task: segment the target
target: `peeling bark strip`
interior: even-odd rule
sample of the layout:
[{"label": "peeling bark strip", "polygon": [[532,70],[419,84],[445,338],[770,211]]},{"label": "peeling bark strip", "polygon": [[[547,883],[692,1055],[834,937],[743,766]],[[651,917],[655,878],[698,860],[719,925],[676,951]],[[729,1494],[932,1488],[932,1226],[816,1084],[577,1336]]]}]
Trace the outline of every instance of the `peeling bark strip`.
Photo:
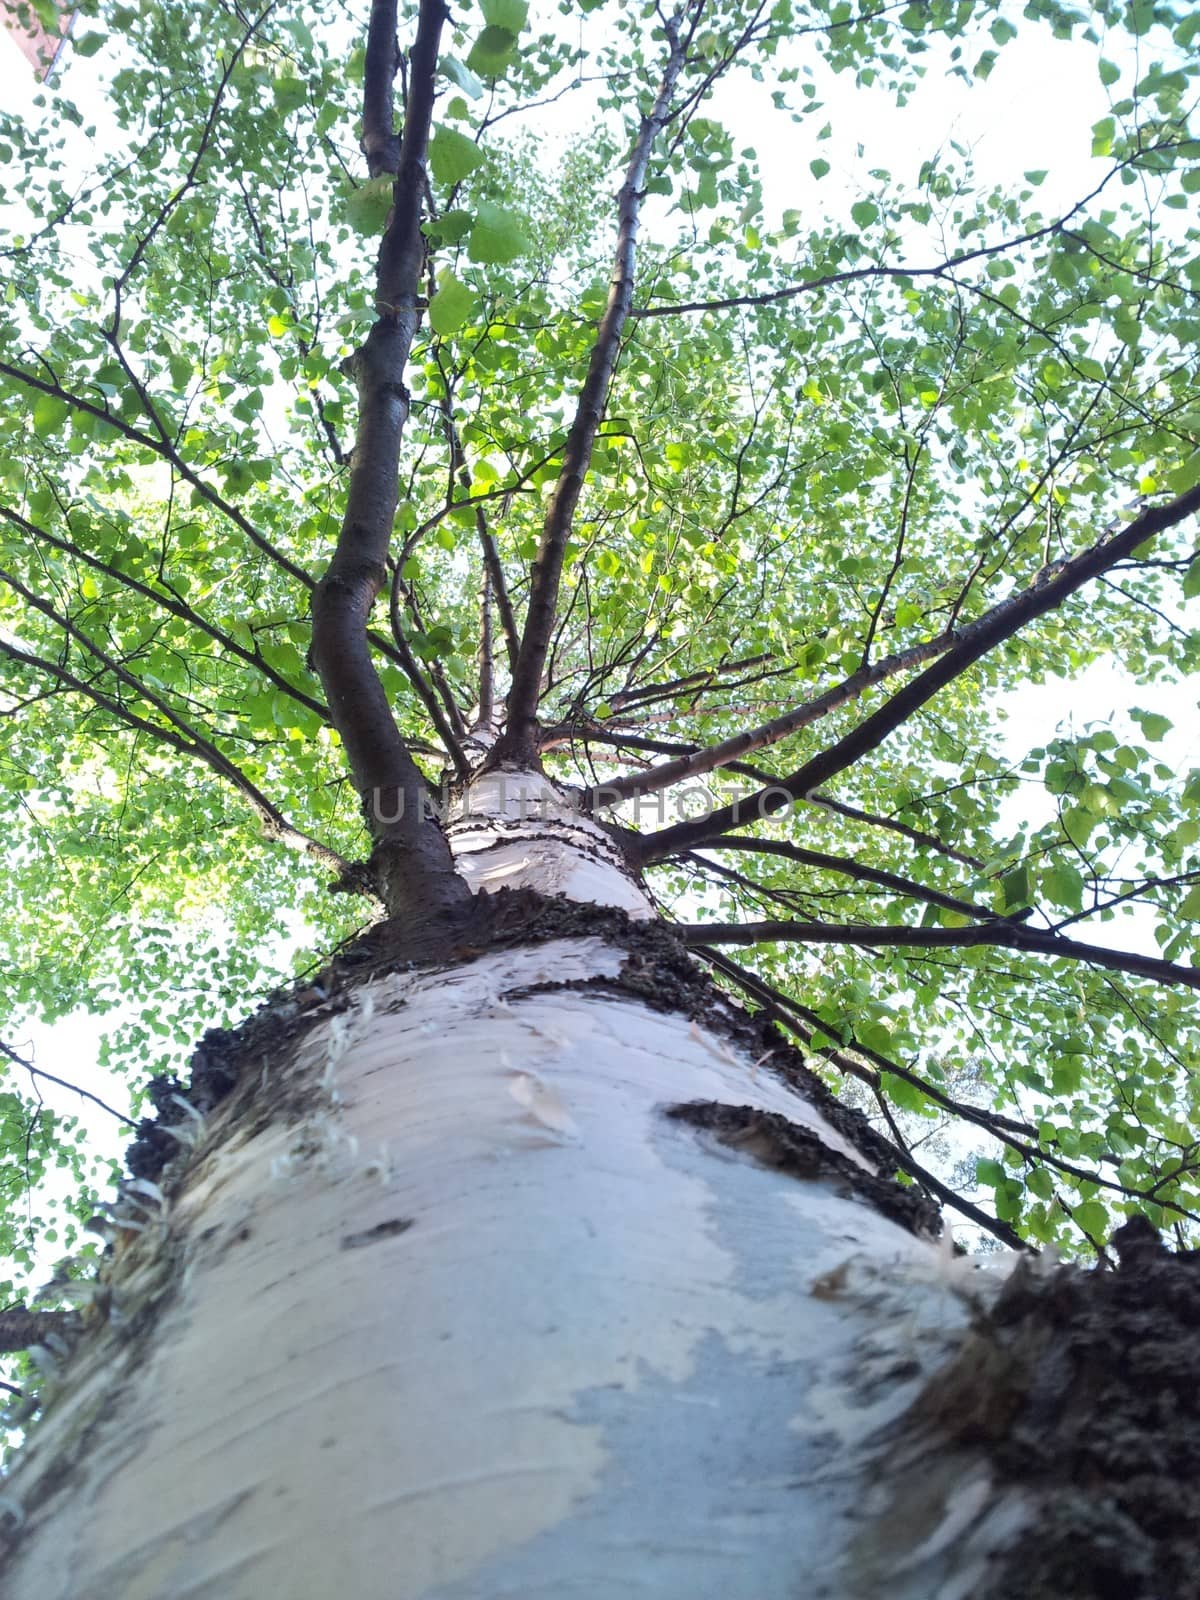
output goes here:
[{"label": "peeling bark strip", "polygon": [[[371,609],[387,578],[387,563],[398,496],[398,454],[410,404],[403,377],[417,324],[424,246],[420,228],[427,181],[426,166],[440,34],[448,13],[441,0],[422,0],[411,61],[408,104],[402,138],[395,150],[396,177],[392,212],[380,246],[376,276],[376,323],[350,361],[359,396],[359,416],[345,513],[337,548],[312,598],[312,655],[375,839],[400,856],[400,862],[379,862],[382,893],[391,911],[431,892],[449,904],[466,893],[454,879],[449,851],[440,832],[423,811],[424,781],[402,738],[370,653],[366,630]],[[373,174],[389,170],[394,142],[391,136],[391,84],[397,65],[395,0],[376,0],[370,20],[364,113],[369,160]]]},{"label": "peeling bark strip", "polygon": [[[591,352],[588,371],[565,447],[561,471],[547,511],[540,547],[533,564],[526,620],[507,704],[507,728],[495,746],[492,759],[532,767],[537,765],[537,712],[544,668],[555,621],[559,585],[573,517],[589,466],[634,292],[637,238],[646,172],[654,143],[665,122],[687,49],[681,35],[683,10],[663,22],[670,48],[654,107],[643,117],[618,201],[618,237],[608,298]],[[699,8],[693,3],[688,9],[698,15]]]}]

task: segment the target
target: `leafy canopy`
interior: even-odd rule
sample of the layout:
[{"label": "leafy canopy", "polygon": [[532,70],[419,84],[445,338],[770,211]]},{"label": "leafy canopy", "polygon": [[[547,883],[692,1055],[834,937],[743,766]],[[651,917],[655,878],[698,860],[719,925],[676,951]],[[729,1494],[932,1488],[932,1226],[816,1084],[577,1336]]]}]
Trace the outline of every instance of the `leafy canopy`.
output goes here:
[{"label": "leafy canopy", "polygon": [[[1200,143],[1190,132],[1200,21],[1187,4],[687,0],[677,15],[616,0],[484,0],[455,9],[438,42],[428,174],[418,196],[424,241],[385,607],[371,616],[372,657],[402,740],[430,778],[470,765],[472,731],[500,732],[530,658],[540,760],[565,782],[618,786],[591,799],[637,836],[651,887],[721,978],[788,1027],[830,1081],[851,1083],[897,1144],[897,1169],[946,1198],[919,1145],[949,1118],[963,1120],[967,1215],[1006,1240],[1098,1244],[1127,1208],[1182,1226],[1195,1218],[1200,769],[1175,770],[1158,688],[1197,669],[1195,488],[1200,476],[1200,254],[1194,222]],[[35,114],[0,116],[4,292],[0,308],[0,796],[7,841],[3,978],[14,1042],[26,1017],[119,1012],[101,1061],[136,1085],[287,976],[283,928],[326,950],[368,915],[362,900],[327,893],[330,870],[369,848],[342,737],[309,658],[312,593],[339,541],[359,407],[354,351],[405,308],[380,301],[374,258],[383,232],[411,201],[387,134],[371,145],[366,20],[294,5],[89,3]],[[847,186],[835,124],[867,93],[906,105],[924,78],[985,82],[1014,40],[1087,53],[1111,106],[1091,130],[1092,176],[1063,204],[1040,169],[985,183],[963,145],[908,149]],[[33,1246],[22,1194],[50,1162],[90,1177],[69,1123],[35,1111],[29,1077],[15,1060],[0,1105],[1,1245],[20,1266]],[[999,722],[1020,691],[1114,656],[1141,686],[1131,721],[1085,722],[1014,758]],[[776,206],[750,142],[790,152],[796,203]],[[611,317],[616,228],[639,232],[626,314]],[[580,395],[610,339],[582,460]],[[529,644],[540,600],[551,602],[541,659]],[[731,819],[731,798],[764,789],[775,798]],[[414,56],[401,76],[411,108],[421,88]],[[548,537],[562,580],[546,588]]]}]

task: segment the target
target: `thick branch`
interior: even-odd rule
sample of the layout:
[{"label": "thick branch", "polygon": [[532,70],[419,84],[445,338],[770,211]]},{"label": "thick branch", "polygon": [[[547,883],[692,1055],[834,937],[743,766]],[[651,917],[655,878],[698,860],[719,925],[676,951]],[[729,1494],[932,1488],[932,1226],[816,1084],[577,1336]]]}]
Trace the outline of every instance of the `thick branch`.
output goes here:
[{"label": "thick branch", "polygon": [[966,916],[987,918],[998,915],[985,906],[933,889],[914,881],[851,859],[804,848],[789,841],[730,835],[699,843],[698,849],[722,850],[731,849],[774,856],[891,890],[906,897]]},{"label": "thick branch", "polygon": [[955,928],[932,928],[780,921],[681,926],[673,930],[688,944],[753,944],[782,941],[923,949],[991,945],[1063,959],[1076,960],[1160,982],[1200,989],[1200,968],[1187,967],[1160,959],[1072,940],[1008,920],[998,919],[985,924]]},{"label": "thick branch", "polygon": [[507,727],[494,749],[494,758],[534,766],[537,761],[537,713],[546,658],[554,628],[561,575],[574,515],[588,468],[633,296],[637,238],[643,189],[652,146],[665,123],[684,57],[679,16],[665,22],[670,49],[653,108],[643,116],[618,201],[618,234],[612,280],[573,422],[565,446],[561,471],[548,507],[540,547],[532,567],[526,621],[508,699]]},{"label": "thick branch", "polygon": [[1154,535],[1174,526],[1200,510],[1199,484],[1166,505],[1148,509],[1126,526],[1106,529],[1104,538],[1078,555],[1044,570],[1030,587],[1005,600],[976,620],[958,630],[954,644],[938,659],[834,745],[820,752],[795,772],[742,801],[736,801],[706,817],[681,823],[649,836],[640,848],[642,864],[695,846],[698,841],[737,828],[789,807],[793,801],[805,797],[875,748],[945,686],[1033,620],[1057,608],[1088,581],[1100,575]]},{"label": "thick branch", "polygon": [[623,799],[654,792],[730,764],[737,759],[776,742],[849,703],[877,683],[935,657],[950,648],[957,635],[947,630],[933,639],[859,668],[845,679],[784,714],[713,745],[639,772],[595,786],[585,794],[583,804],[591,809],[616,805]]},{"label": "thick branch", "polygon": [[519,636],[496,539],[481,508],[477,507],[475,514],[476,526],[491,595],[499,617],[509,665],[510,672],[515,672],[519,651]]},{"label": "thick branch", "polygon": [[479,609],[480,622],[477,655],[477,703],[471,733],[487,737],[493,732],[495,724],[495,684],[492,603],[492,587],[489,569],[485,566],[481,586]]},{"label": "thick branch", "polygon": [[45,1344],[54,1339],[69,1336],[78,1325],[78,1318],[74,1313],[58,1311],[33,1311],[23,1306],[14,1306],[0,1313],[0,1352],[14,1352]]},{"label": "thick branch", "polygon": [[[425,782],[400,734],[370,652],[366,623],[387,577],[387,563],[397,502],[400,443],[410,407],[403,376],[418,323],[424,244],[420,229],[427,183],[426,162],[435,91],[439,39],[447,13],[442,0],[421,0],[413,50],[405,125],[396,157],[392,210],[380,246],[376,274],[376,321],[350,362],[359,396],[358,424],[344,518],[335,552],[312,597],[312,654],[374,837],[399,851],[386,875],[390,895],[406,893],[427,905],[432,892],[453,899],[469,893],[454,876],[448,845],[424,807]],[[398,63],[395,47],[396,0],[375,0],[371,13],[366,74],[371,161],[390,159],[389,130],[379,126],[390,103],[390,84]]]},{"label": "thick branch", "polygon": [[399,66],[396,0],[373,0],[369,19],[364,74],[362,149],[367,159],[369,175],[373,178],[399,170],[401,149],[394,125],[393,98],[394,77]]}]

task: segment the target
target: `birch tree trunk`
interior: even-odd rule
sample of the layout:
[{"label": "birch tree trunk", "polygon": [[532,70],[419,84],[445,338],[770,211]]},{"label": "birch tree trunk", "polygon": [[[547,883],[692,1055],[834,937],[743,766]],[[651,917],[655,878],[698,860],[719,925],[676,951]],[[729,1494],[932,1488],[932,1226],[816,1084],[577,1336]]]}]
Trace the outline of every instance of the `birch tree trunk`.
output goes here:
[{"label": "birch tree trunk", "polygon": [[982,1448],[917,1423],[930,1410],[931,1376],[962,1349],[979,1277],[938,1243],[924,1202],[875,1175],[871,1135],[799,1073],[788,1052],[709,986],[664,931],[608,837],[537,776],[495,772],[473,788],[446,830],[474,890],[473,922],[436,955],[405,956],[404,932],[384,923],[327,980],[337,987],[281,1003],[198,1052],[192,1101],[223,1071],[237,1086],[203,1121],[181,1115],[180,1138],[200,1137],[152,1185],[133,1190],[103,1292],[7,1487],[6,1600],[325,1600],[498,1600],[499,1596],[759,1600],[772,1595],[947,1597],[983,1594],[989,1563],[1031,1519],[1028,1493],[998,1480]]}]

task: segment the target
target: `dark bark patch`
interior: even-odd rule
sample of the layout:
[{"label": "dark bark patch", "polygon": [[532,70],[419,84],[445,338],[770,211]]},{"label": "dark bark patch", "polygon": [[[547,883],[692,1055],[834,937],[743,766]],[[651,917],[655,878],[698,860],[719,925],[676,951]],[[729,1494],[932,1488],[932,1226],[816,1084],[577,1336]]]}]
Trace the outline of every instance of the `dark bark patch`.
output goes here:
[{"label": "dark bark patch", "polygon": [[151,1079],[146,1091],[158,1114],[158,1119],[144,1118],[139,1122],[137,1133],[126,1153],[126,1164],[133,1177],[156,1181],[165,1166],[180,1153],[180,1140],[168,1130],[173,1126],[189,1120],[188,1111],[177,1102],[184,1101],[201,1117],[208,1114],[227,1097],[238,1081],[239,1063],[246,1045],[244,1036],[265,1013],[260,1012],[239,1030],[208,1029],[191,1056],[189,1081],[185,1086],[175,1075],[162,1074]]},{"label": "dark bark patch", "polygon": [[78,1333],[82,1321],[76,1313],[58,1311],[34,1311],[22,1306],[16,1306],[0,1313],[0,1351],[13,1352],[41,1345],[47,1345],[53,1348],[56,1342],[70,1342]]},{"label": "dark bark patch", "polygon": [[126,1164],[132,1176],[152,1180],[156,1179],[170,1160],[178,1153],[178,1143],[163,1125],[150,1118],[144,1118],[139,1122],[136,1137],[126,1150]]},{"label": "dark bark patch", "polygon": [[369,1246],[404,1233],[414,1225],[414,1218],[393,1218],[381,1222],[369,1228],[341,1236],[340,1248],[348,1250]]},{"label": "dark bark patch", "polygon": [[829,1181],[844,1195],[859,1198],[912,1233],[934,1237],[940,1232],[941,1222],[939,1210],[917,1189],[905,1187],[866,1169],[840,1152],[829,1148],[815,1131],[791,1121],[782,1115],[746,1105],[735,1105],[710,1101],[694,1101],[665,1107],[665,1116],[710,1132],[724,1145],[800,1180]]},{"label": "dark bark patch", "polygon": [[902,1427],[904,1453],[918,1434],[939,1450],[957,1447],[987,1460],[999,1484],[1025,1491],[1036,1518],[983,1592],[992,1600],[1198,1600],[1200,1591],[1200,1252],[1170,1253],[1145,1219],[1138,1216],[1113,1235],[1119,1268],[1044,1267],[1021,1260],[990,1309],[980,1315],[955,1361],[933,1380]]},{"label": "dark bark patch", "polygon": [[[261,1060],[285,1061],[314,1022],[347,1005],[354,990],[373,978],[398,970],[461,964],[493,951],[569,938],[596,937],[621,950],[625,957],[618,977],[538,986],[538,992],[565,987],[618,997],[635,997],[654,1011],[684,1016],[729,1041],[816,1106],[826,1120],[888,1178],[897,1168],[895,1152],[858,1111],[841,1103],[775,1025],[749,1013],[717,987],[663,922],[632,920],[620,909],[583,904],[526,890],[503,890],[474,897],[464,905],[430,907],[421,913],[377,923],[339,953],[322,972],[274,998],[234,1031],[209,1030],[194,1053],[186,1087],[162,1080],[159,1124],[146,1118],[126,1159],[135,1176],[157,1180],[164,1167],[180,1155],[179,1141],[166,1128],[186,1117],[171,1097],[178,1093],[204,1115],[226,1100],[241,1080],[251,1093]],[[276,1077],[260,1110],[264,1120],[287,1114],[288,1085]],[[912,1190],[898,1185],[892,1213],[909,1215]]]},{"label": "dark bark patch", "polygon": [[150,1079],[147,1092],[158,1113],[158,1119],[143,1118],[126,1153],[126,1164],[132,1176],[157,1182],[166,1167],[181,1154],[181,1142],[170,1128],[179,1126],[195,1137],[199,1126],[185,1106],[204,1119],[225,1102],[244,1077],[248,1065],[268,1059],[284,1059],[315,1021],[347,1006],[347,994],[334,998],[324,986],[307,978],[293,990],[276,996],[234,1030],[208,1029],[191,1056],[187,1083],[167,1074]]}]

